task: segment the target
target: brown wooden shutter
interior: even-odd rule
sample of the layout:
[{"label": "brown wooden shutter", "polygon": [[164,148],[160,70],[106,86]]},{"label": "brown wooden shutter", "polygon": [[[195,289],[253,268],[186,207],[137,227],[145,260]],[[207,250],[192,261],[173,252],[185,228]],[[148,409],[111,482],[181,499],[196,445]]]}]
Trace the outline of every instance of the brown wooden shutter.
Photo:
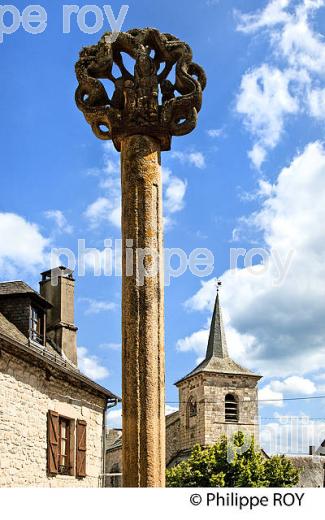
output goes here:
[{"label": "brown wooden shutter", "polygon": [[69,459],[70,469],[69,473],[72,477],[75,473],[75,422],[74,420],[70,420],[69,427],[70,432],[69,445]]},{"label": "brown wooden shutter", "polygon": [[86,429],[87,423],[83,420],[77,420],[76,433],[76,477],[86,477]]},{"label": "brown wooden shutter", "polygon": [[48,468],[48,473],[55,475],[58,473],[59,453],[59,414],[54,411],[48,411],[48,446],[47,450]]}]

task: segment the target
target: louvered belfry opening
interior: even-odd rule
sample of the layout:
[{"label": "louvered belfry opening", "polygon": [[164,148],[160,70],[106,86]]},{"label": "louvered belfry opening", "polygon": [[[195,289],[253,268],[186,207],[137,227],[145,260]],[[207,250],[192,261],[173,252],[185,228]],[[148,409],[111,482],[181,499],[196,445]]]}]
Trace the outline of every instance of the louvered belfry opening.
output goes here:
[{"label": "louvered belfry opening", "polygon": [[225,420],[226,422],[230,422],[237,423],[238,421],[238,404],[236,396],[232,394],[227,394],[225,398]]}]

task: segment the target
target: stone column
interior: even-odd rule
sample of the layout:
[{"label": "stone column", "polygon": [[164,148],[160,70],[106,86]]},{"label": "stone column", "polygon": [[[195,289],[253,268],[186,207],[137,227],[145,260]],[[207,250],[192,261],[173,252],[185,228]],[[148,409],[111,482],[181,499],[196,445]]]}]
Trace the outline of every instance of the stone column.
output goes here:
[{"label": "stone column", "polygon": [[[97,44],[83,49],[76,65],[76,74],[79,84],[76,93],[76,103],[97,137],[104,140],[112,140],[117,150],[121,152],[122,174],[122,236],[123,240],[122,315],[122,327],[123,479],[123,486],[148,487],[164,486],[165,478],[164,346],[162,200],[160,161],[160,152],[170,150],[172,136],[180,136],[191,132],[196,125],[206,81],[204,70],[192,61],[192,51],[188,45],[170,34],[162,34],[155,29],[132,29],[126,33],[105,34]],[[110,98],[100,79],[110,80],[114,85],[113,94]],[[123,61],[123,52],[134,60],[134,71],[128,70]],[[167,77],[175,67],[176,80],[173,84]],[[116,67],[120,70],[121,76],[116,76]]]},{"label": "stone column", "polygon": [[123,279],[122,286],[122,382],[123,408],[123,485],[127,487],[164,487],[165,447],[164,378],[164,308],[163,261],[162,184],[160,162],[160,144],[155,138],[139,135],[124,138],[121,144],[122,200]]}]

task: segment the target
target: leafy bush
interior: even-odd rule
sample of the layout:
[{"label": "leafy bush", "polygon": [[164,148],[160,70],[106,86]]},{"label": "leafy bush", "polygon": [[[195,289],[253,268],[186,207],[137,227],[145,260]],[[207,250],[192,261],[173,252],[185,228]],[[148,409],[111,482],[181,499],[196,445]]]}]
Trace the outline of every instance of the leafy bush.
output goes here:
[{"label": "leafy bush", "polygon": [[264,457],[260,450],[256,447],[253,440],[248,443],[243,433],[239,432],[234,435],[231,444],[224,435],[213,445],[206,448],[196,445],[193,449],[189,458],[176,466],[167,470],[167,487],[294,487],[298,483],[299,473],[290,460],[284,456],[274,456],[268,459]]}]

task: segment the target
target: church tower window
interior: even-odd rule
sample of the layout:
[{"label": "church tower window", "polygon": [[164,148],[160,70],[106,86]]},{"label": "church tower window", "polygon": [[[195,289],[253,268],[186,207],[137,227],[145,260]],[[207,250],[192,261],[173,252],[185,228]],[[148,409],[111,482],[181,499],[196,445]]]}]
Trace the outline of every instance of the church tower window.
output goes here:
[{"label": "church tower window", "polygon": [[225,420],[226,422],[230,422],[237,423],[239,419],[238,414],[238,402],[236,396],[232,394],[227,394],[225,398]]},{"label": "church tower window", "polygon": [[197,415],[197,404],[196,400],[193,399],[193,397],[190,397],[187,404],[187,427],[189,427],[193,426],[193,417],[194,419]]}]

